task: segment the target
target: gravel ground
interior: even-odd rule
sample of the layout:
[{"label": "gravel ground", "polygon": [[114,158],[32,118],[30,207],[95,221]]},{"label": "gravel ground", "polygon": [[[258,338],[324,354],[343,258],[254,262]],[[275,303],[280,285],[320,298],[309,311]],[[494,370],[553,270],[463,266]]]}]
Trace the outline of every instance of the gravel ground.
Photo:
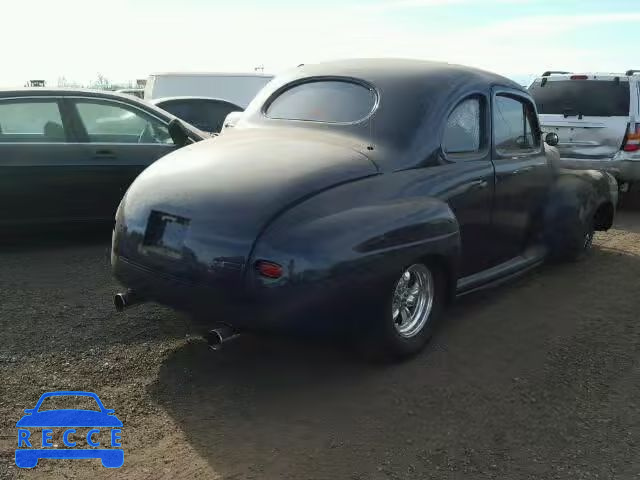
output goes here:
[{"label": "gravel ground", "polygon": [[[342,349],[283,340],[243,337],[218,354],[209,352],[187,319],[167,309],[148,304],[117,315],[110,299],[117,288],[110,276],[106,255],[108,231],[85,235],[71,246],[62,239],[33,240],[18,246],[3,246],[0,258],[0,478],[85,478],[366,479],[497,479],[640,479],[640,319],[640,212],[620,212],[614,230],[597,236],[592,257],[577,264],[545,266],[512,285],[476,295],[456,305],[426,352],[406,364],[382,367],[365,365]],[[124,466],[118,470],[104,469],[97,460],[41,460],[34,470],[20,470],[12,463],[17,434],[15,423],[45,390],[93,390],[123,421]]]}]

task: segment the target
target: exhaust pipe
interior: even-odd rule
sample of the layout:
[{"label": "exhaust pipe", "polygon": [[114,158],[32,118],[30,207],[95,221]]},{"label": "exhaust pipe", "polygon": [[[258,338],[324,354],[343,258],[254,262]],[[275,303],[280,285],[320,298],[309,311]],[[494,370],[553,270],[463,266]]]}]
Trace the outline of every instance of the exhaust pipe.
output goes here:
[{"label": "exhaust pipe", "polygon": [[209,349],[216,351],[220,350],[224,344],[239,337],[240,333],[233,328],[227,325],[221,325],[216,328],[209,331],[207,335],[207,340]]},{"label": "exhaust pipe", "polygon": [[114,303],[115,307],[118,312],[122,312],[126,309],[137,304],[141,303],[145,300],[130,288],[125,293],[119,293],[115,294],[114,299]]}]

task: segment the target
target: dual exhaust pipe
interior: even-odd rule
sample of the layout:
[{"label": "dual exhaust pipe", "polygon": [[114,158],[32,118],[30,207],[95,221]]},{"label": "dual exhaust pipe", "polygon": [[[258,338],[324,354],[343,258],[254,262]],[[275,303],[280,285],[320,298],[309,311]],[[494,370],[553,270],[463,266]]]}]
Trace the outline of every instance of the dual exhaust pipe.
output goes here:
[{"label": "dual exhaust pipe", "polygon": [[122,312],[126,309],[137,304],[141,303],[145,300],[133,290],[129,288],[126,292],[122,293],[118,293],[114,295],[114,306],[118,312]]},{"label": "dual exhaust pipe", "polygon": [[223,345],[239,337],[240,333],[232,327],[221,323],[218,327],[211,330],[207,333],[207,341],[209,349],[214,351],[218,351],[222,349]]},{"label": "dual exhaust pipe", "polygon": [[[237,330],[230,326],[225,324],[219,324],[216,328],[209,330],[206,337],[209,349],[216,351],[221,350],[224,344],[237,338],[241,335]],[[132,306],[145,302],[145,299],[132,289],[128,289],[126,292],[114,294],[114,306],[118,312],[122,312]]]}]

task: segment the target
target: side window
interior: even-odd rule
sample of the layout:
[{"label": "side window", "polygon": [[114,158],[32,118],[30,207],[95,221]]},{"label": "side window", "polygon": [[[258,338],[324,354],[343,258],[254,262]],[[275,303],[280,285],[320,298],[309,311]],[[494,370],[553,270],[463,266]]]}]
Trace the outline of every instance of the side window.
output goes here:
[{"label": "side window", "polygon": [[225,119],[228,114],[233,111],[242,111],[242,108],[234,105],[225,101],[207,100],[198,99],[196,100],[174,100],[158,105],[159,107],[203,131],[211,133],[220,133]]},{"label": "side window", "polygon": [[193,108],[191,103],[185,100],[171,100],[166,102],[157,104],[158,107],[164,110],[181,119],[185,120],[193,114]]},{"label": "side window", "polygon": [[535,117],[534,111],[528,103],[506,95],[497,95],[494,100],[493,117],[493,126],[494,142],[497,153],[503,155],[507,155],[533,153],[539,151],[540,143],[540,137],[534,133]]},{"label": "side window", "polygon": [[222,129],[224,121],[228,114],[235,111],[244,111],[241,107],[225,102],[220,102],[211,101],[203,103],[204,116],[207,126],[204,130],[210,132],[219,133]]},{"label": "side window", "polygon": [[58,104],[55,100],[43,100],[30,99],[26,100],[15,100],[0,102],[0,142],[66,142],[66,134],[63,124]]},{"label": "side window", "polygon": [[443,138],[443,149],[446,154],[467,154],[481,151],[481,106],[480,99],[476,97],[464,100],[452,111],[447,120]]},{"label": "side window", "polygon": [[119,104],[113,104],[103,101],[78,101],[74,104],[91,143],[142,143],[147,144],[151,143],[168,144],[173,143],[167,128],[162,122],[135,109],[131,109]]}]

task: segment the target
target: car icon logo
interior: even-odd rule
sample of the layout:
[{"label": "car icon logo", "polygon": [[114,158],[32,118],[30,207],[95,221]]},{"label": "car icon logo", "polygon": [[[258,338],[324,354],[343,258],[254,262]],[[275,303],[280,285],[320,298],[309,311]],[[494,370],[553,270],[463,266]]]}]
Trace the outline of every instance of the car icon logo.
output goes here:
[{"label": "car icon logo", "polygon": [[[25,409],[25,415],[17,422],[18,432],[18,447],[15,452],[15,464],[21,468],[34,468],[40,458],[55,459],[87,459],[96,458],[101,460],[103,466],[109,468],[120,468],[124,462],[124,453],[121,447],[121,428],[123,424],[115,415],[114,409],[106,409],[95,393],[80,391],[57,391],[43,394],[33,409]],[[74,409],[41,410],[42,403],[49,397],[89,397],[97,403],[98,410]],[[70,448],[54,448],[52,438],[54,429],[65,429],[62,437],[65,446]],[[81,438],[76,428],[90,428],[82,438],[91,448],[75,448]],[[28,428],[42,428],[41,442]]]}]

